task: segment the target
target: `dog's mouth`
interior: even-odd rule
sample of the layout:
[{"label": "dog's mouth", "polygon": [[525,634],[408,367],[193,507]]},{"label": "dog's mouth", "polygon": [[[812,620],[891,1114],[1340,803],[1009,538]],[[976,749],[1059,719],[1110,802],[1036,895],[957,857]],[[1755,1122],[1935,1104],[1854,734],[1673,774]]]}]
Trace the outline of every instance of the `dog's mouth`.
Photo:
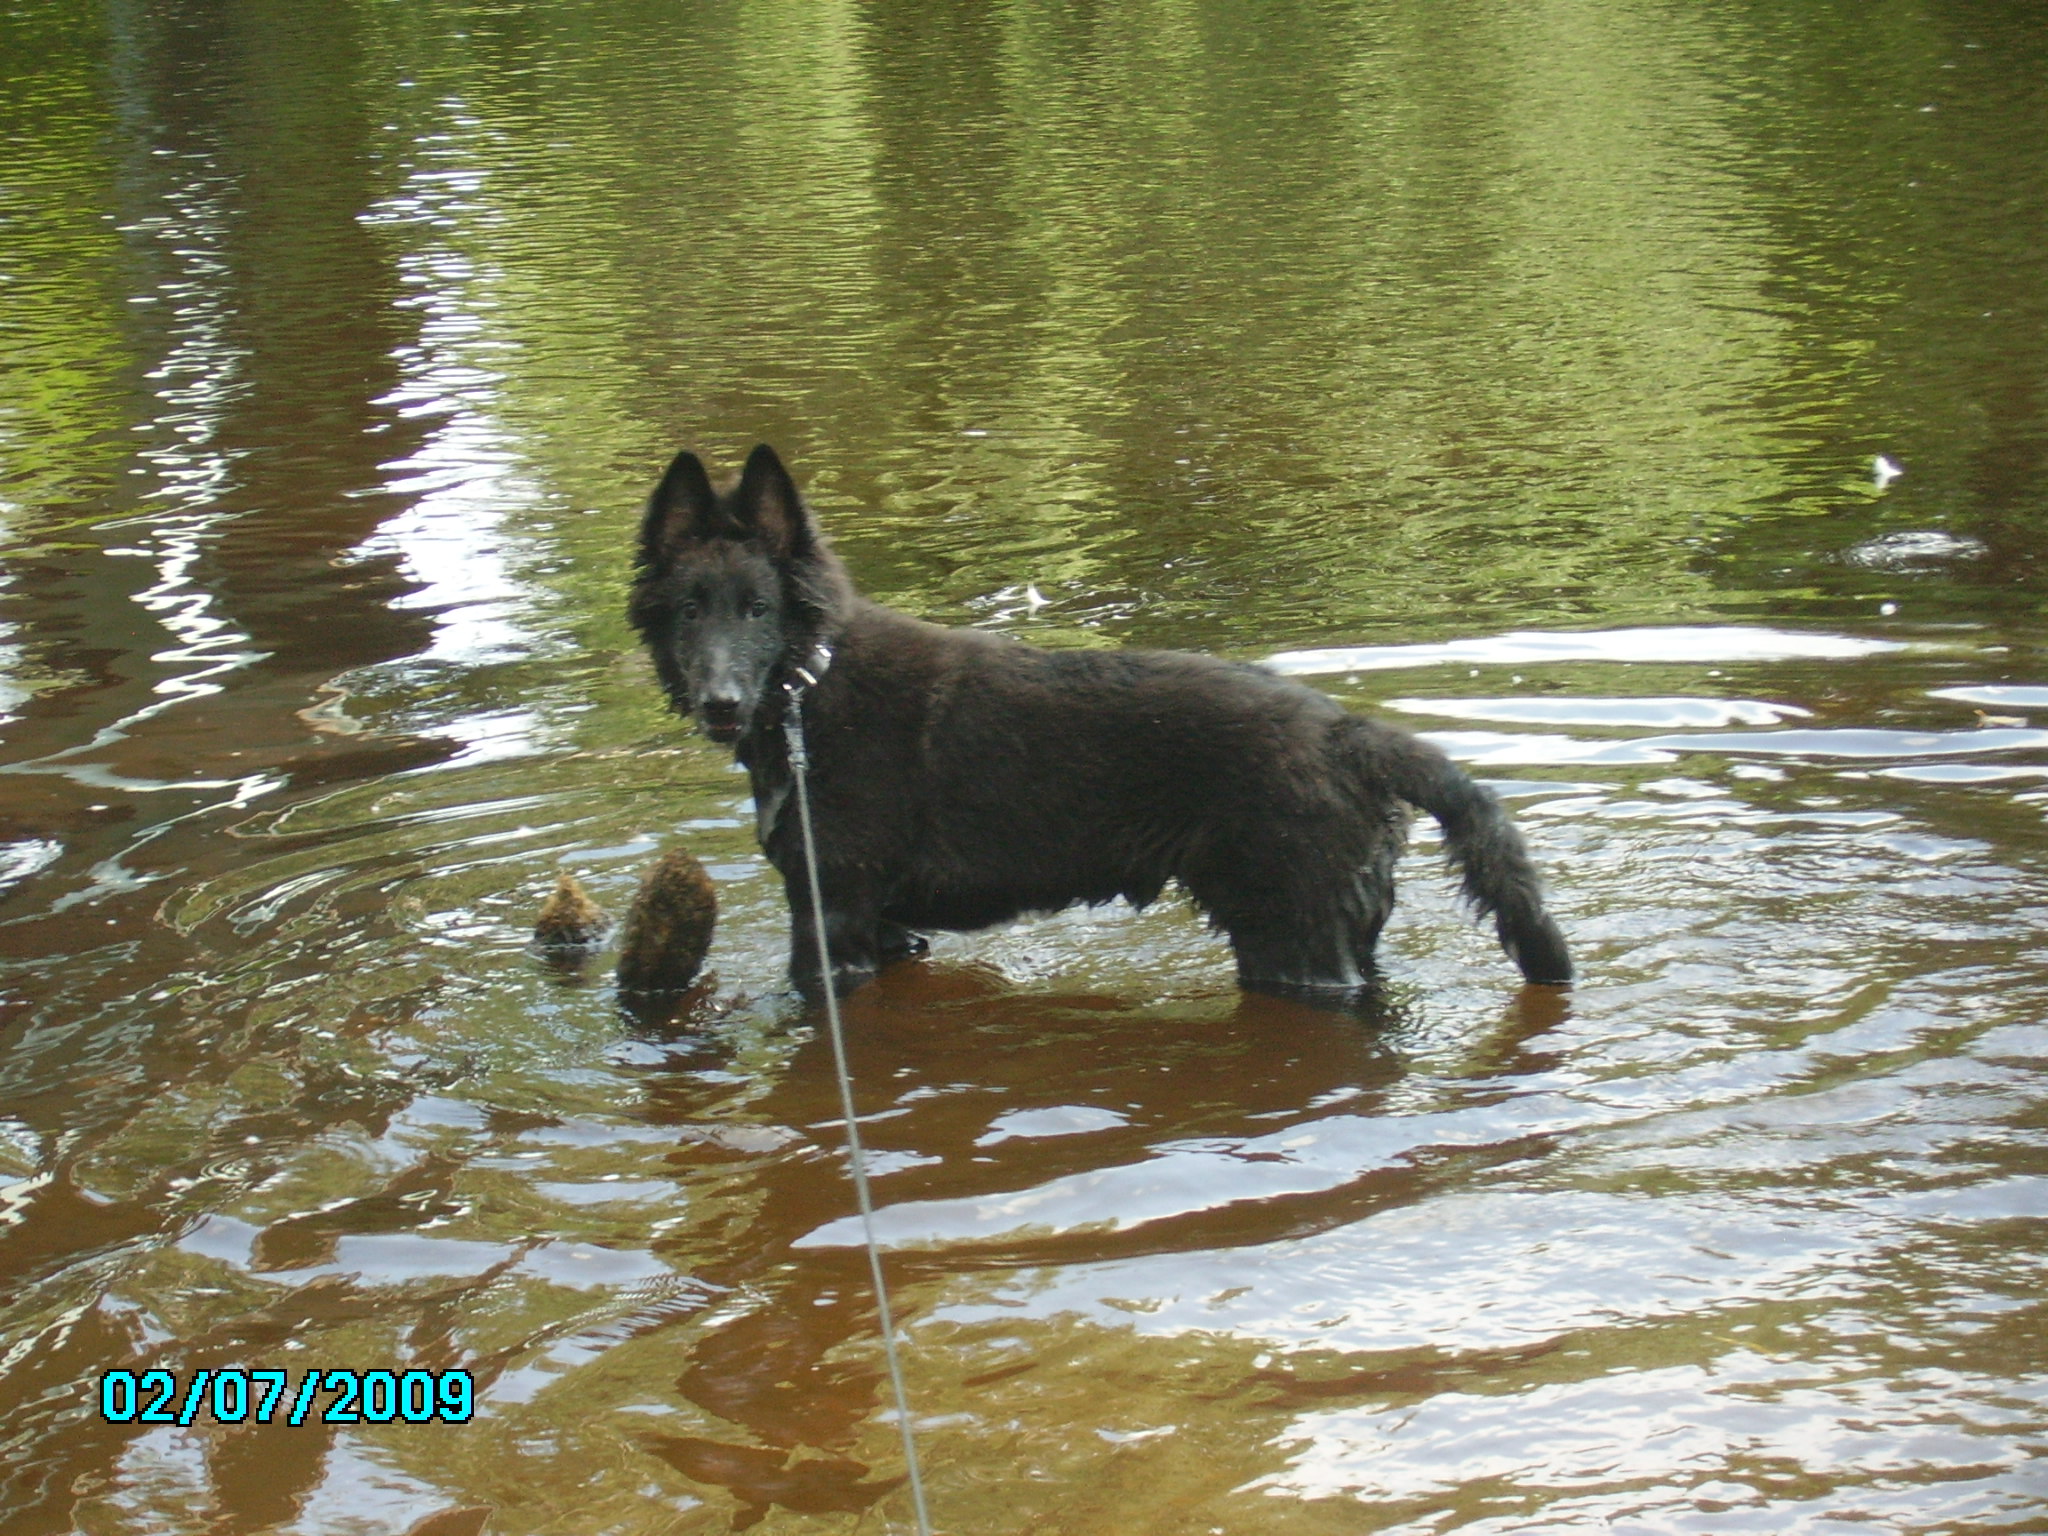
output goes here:
[{"label": "dog's mouth", "polygon": [[728,706],[708,704],[698,710],[699,720],[705,734],[715,742],[728,745],[737,741],[743,733],[743,723],[738,710]]}]

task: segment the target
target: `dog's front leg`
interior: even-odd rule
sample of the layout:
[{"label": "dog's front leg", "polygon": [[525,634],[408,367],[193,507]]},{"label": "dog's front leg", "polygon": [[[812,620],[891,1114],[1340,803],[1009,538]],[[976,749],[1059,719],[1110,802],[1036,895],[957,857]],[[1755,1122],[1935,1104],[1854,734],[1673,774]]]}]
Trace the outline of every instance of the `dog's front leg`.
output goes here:
[{"label": "dog's front leg", "polygon": [[[849,898],[828,880],[825,884],[825,937],[830,952],[832,987],[842,997],[873,977],[880,968],[879,915],[873,903]],[[785,878],[785,889],[792,921],[789,975],[805,998],[815,1002],[823,996],[815,920],[810,905],[807,879]]]}]

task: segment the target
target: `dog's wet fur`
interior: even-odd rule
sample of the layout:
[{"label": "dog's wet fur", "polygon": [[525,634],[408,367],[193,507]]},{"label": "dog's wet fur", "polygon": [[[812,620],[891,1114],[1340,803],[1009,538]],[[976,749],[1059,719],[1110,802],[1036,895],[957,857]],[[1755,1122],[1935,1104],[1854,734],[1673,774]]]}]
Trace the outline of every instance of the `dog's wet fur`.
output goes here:
[{"label": "dog's wet fur", "polygon": [[1373,982],[1375,943],[1390,908],[1411,805],[1437,818],[1468,898],[1494,920],[1501,943],[1530,983],[1567,984],[1573,968],[1521,839],[1497,799],[1428,743],[1255,666],[1171,651],[1045,651],[996,634],[926,624],[860,598],[775,452],[760,445],[735,483],[716,489],[696,454],[678,453],[651,496],[643,521],[629,617],[645,640],[672,707],[734,751],[751,776],[761,843],[784,881],[792,919],[791,979],[809,996],[822,986],[783,724],[790,683],[828,647],[831,659],[802,703],[833,987],[844,992],[923,944],[918,929],[966,930],[1120,896],[1142,907],[1175,880],[1232,942],[1243,987],[1310,995],[1357,993]]}]

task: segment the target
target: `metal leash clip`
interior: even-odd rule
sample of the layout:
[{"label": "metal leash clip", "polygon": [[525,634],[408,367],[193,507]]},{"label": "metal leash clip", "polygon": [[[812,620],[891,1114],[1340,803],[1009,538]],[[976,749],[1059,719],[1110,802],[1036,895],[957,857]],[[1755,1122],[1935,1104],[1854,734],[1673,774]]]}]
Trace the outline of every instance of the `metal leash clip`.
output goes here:
[{"label": "metal leash clip", "polygon": [[803,699],[809,688],[816,686],[830,665],[833,654],[831,648],[822,642],[817,642],[805,662],[791,667],[793,676],[784,681],[783,687],[789,703],[783,721],[791,766],[800,774],[808,769],[809,763],[803,732],[801,716]]}]

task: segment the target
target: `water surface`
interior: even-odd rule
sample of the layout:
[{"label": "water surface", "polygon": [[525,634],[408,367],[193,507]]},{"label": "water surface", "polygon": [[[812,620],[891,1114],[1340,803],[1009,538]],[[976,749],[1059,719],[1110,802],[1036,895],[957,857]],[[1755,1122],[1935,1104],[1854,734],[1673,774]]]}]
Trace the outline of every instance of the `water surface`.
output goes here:
[{"label": "water surface", "polygon": [[[1516,807],[1585,972],[1570,996],[1530,990],[1460,911],[1419,828],[1370,1017],[1239,995],[1225,950],[1182,905],[1101,909],[941,941],[851,1002],[852,1049],[936,1523],[971,1532],[2023,1532],[2048,1523],[2048,1330],[2042,1329],[2048,772],[2048,38],[2028,5],[1216,3],[219,4],[24,2],[0,26],[0,1334],[0,1533],[795,1532],[910,1528],[823,1041],[782,987],[783,900],[754,843],[745,778],[663,711],[621,614],[636,501],[679,444],[730,463],[765,438],[789,457],[866,591],[909,612],[1058,646],[1173,645],[1256,659],[1432,735]],[[711,986],[676,1020],[622,1013],[603,970],[565,976],[524,949],[534,910],[563,868],[618,912],[656,849],[680,840],[712,868],[723,907]],[[236,1367],[471,1370],[481,1411],[469,1425],[112,1426],[93,1411],[101,1371]]]}]

